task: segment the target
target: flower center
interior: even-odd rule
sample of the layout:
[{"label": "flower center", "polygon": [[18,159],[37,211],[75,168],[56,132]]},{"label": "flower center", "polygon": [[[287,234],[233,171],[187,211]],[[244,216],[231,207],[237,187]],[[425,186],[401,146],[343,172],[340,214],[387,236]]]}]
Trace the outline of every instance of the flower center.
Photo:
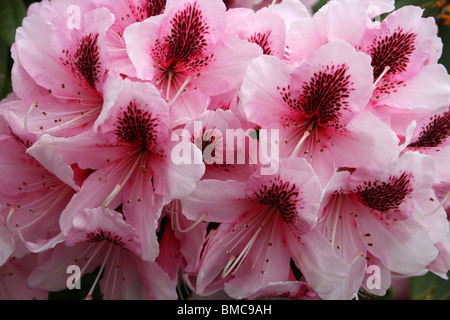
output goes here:
[{"label": "flower center", "polygon": [[158,118],[154,116],[149,112],[141,109],[136,101],[131,101],[121,112],[118,117],[115,133],[120,141],[135,147],[153,151],[157,145],[157,133],[156,129],[159,125]]},{"label": "flower center", "polygon": [[144,6],[145,9],[147,14],[147,18],[158,15],[163,13],[166,5],[166,0],[147,0]]},{"label": "flower center", "polygon": [[266,184],[262,185],[258,191],[254,192],[252,198],[262,205],[269,205],[277,209],[285,223],[292,226],[298,219],[297,204],[299,201],[299,191],[295,184],[291,185],[289,181],[283,182],[277,177],[274,182],[268,185]]},{"label": "flower center", "polygon": [[305,82],[300,90],[300,95],[296,98],[291,98],[290,86],[281,89],[280,92],[284,102],[288,104],[290,108],[298,112],[305,118],[310,119],[317,117],[317,126],[341,128],[341,126],[338,122],[342,114],[340,111],[347,108],[349,94],[352,89],[350,81],[350,75],[346,73],[348,68],[344,64],[337,66],[326,66],[323,71],[316,72],[309,82]]},{"label": "flower center", "polygon": [[385,215],[390,212],[396,213],[400,213],[399,207],[408,197],[413,191],[413,187],[411,183],[413,177],[412,173],[403,172],[400,176],[390,176],[388,181],[381,181],[377,180],[369,181],[364,181],[363,185],[357,186],[356,189],[356,194],[359,201],[369,208],[373,209],[378,218],[383,220],[391,218]]},{"label": "flower center", "polygon": [[406,33],[400,27],[390,35],[380,36],[375,38],[369,50],[369,54],[372,58],[372,65],[374,69],[374,79],[378,79],[381,75],[388,65],[390,68],[389,75],[398,74],[405,71],[410,61],[411,56],[415,49],[414,43],[417,37],[417,35],[413,33]]},{"label": "flower center", "polygon": [[252,43],[254,43],[260,46],[263,50],[263,54],[270,55],[272,54],[271,45],[272,44],[269,38],[271,34],[270,30],[264,33],[256,33],[249,38],[248,41]]},{"label": "flower center", "polygon": [[[204,56],[204,52],[208,46],[206,36],[209,32],[209,26],[203,16],[202,11],[198,8],[198,4],[195,2],[186,4],[184,9],[178,12],[170,22],[171,26],[171,31],[162,41],[157,40],[151,51],[152,59],[157,62],[154,66],[162,71],[161,76],[156,79],[157,85],[161,85],[162,89],[166,91],[166,101],[171,105],[185,91],[187,86],[192,79],[201,75],[198,71],[209,64],[214,55]],[[172,86],[178,89],[170,102]]]},{"label": "flower center", "polygon": [[121,237],[115,234],[114,234],[110,231],[99,228],[99,229],[94,232],[91,232],[86,235],[88,241],[94,242],[107,241],[121,247],[125,247],[125,243]]},{"label": "flower center", "polygon": [[450,135],[450,111],[448,110],[442,114],[436,115],[430,118],[429,122],[423,126],[418,139],[407,146],[412,147],[418,148],[425,147],[437,147],[441,145]]}]

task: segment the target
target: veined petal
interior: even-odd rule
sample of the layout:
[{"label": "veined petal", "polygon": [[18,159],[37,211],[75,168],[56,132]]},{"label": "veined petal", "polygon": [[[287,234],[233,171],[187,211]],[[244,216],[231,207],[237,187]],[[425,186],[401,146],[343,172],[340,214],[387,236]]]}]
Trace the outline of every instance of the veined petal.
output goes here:
[{"label": "veined petal", "polygon": [[2,276],[0,279],[0,300],[46,300],[48,297],[48,291],[31,288],[28,284],[27,279],[31,272],[38,264],[39,256],[34,254],[28,254],[20,259],[14,258],[10,259],[0,267],[0,273]]},{"label": "veined petal", "polygon": [[373,254],[379,258],[386,267],[395,272],[406,274],[410,274],[420,272],[437,257],[438,252],[430,238],[426,229],[412,217],[403,221],[401,221],[391,226],[387,226],[375,218],[372,214],[361,210],[359,218],[360,224],[364,231],[372,235],[371,239],[374,243],[370,250]]},{"label": "veined petal", "polygon": [[[226,181],[222,181],[211,179],[206,179],[198,182],[194,191],[188,196],[181,200],[184,215],[191,220],[198,220],[205,212],[209,215],[204,219],[207,221],[221,221],[227,223],[236,221],[236,215],[246,211],[252,205],[245,199],[245,183],[240,183],[232,180]],[[221,190],[220,194],[215,190]]]},{"label": "veined petal", "polygon": [[[399,141],[395,133],[385,124],[372,114],[367,112],[361,112],[354,117],[342,132],[337,132],[324,137],[323,149],[325,148],[324,155],[327,151],[335,162],[336,166],[341,167],[358,167],[362,165],[377,166],[384,165],[397,158],[397,148]],[[315,153],[316,156],[314,160],[323,156],[319,153]]]}]

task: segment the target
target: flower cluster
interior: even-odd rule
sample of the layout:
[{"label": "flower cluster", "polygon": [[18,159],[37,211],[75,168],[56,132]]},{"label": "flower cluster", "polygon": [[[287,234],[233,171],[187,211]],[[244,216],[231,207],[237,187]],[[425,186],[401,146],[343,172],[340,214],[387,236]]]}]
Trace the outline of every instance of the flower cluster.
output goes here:
[{"label": "flower cluster", "polygon": [[424,18],[420,7],[406,6],[394,11],[394,0],[331,0],[313,15],[310,6],[316,1],[124,0],[44,0],[30,6],[11,51],[14,62],[12,71],[13,93],[0,104],[0,298],[45,299],[50,292],[79,287],[79,277],[70,278],[70,270],[79,270],[80,276],[97,271],[88,299],[98,284],[104,299],[178,299],[183,285],[191,297],[209,296],[221,291],[234,300],[275,297],[302,299],[353,299],[362,291],[375,295],[385,295],[394,279],[432,272],[446,279],[450,264],[449,202],[450,184],[450,75],[438,61],[443,50],[434,18]]}]

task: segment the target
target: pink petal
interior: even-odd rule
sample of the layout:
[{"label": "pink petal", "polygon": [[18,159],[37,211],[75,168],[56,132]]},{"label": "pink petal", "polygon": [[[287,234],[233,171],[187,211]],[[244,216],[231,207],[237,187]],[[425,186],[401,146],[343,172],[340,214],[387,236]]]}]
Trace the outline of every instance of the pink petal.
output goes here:
[{"label": "pink petal", "polygon": [[364,231],[371,234],[371,239],[374,244],[370,249],[373,254],[378,257],[387,268],[392,271],[405,274],[410,274],[418,272],[422,270],[437,257],[438,253],[431,240],[426,229],[412,217],[403,221],[399,221],[392,226],[388,227],[380,222],[371,213],[361,214],[359,221]]},{"label": "pink petal", "polygon": [[0,279],[0,300],[46,300],[48,296],[48,292],[44,290],[30,288],[27,282],[27,279],[32,270],[36,267],[39,256],[34,254],[29,254],[19,259],[11,259],[0,267],[0,273],[3,275]]},{"label": "pink petal", "polygon": [[0,223],[0,266],[6,263],[9,257],[11,256],[15,249],[14,240],[10,232],[7,227]]},{"label": "pink petal", "polygon": [[327,240],[314,230],[302,236],[300,242],[292,241],[288,244],[295,255],[293,257],[294,261],[302,272],[308,284],[324,299],[333,299],[332,293],[345,279],[349,273],[349,265],[342,260],[337,256]]},{"label": "pink petal", "polygon": [[[246,184],[237,182],[232,180],[227,181],[211,180],[202,180],[197,183],[195,190],[188,196],[182,199],[181,202],[183,209],[183,213],[189,220],[196,220],[200,218],[203,213],[207,213],[206,221],[212,221],[231,222],[235,221],[237,216],[252,206],[248,201],[244,200]],[[221,190],[220,195],[216,190]]]}]

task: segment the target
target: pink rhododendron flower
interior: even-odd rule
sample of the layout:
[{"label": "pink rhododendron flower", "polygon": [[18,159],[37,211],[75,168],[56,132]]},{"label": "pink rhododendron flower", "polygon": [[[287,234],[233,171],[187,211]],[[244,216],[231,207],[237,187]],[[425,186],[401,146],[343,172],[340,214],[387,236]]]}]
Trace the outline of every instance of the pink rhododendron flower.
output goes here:
[{"label": "pink rhododendron flower", "polygon": [[353,173],[346,171],[338,172],[328,184],[324,199],[321,204],[321,211],[317,227],[329,240],[338,255],[352,265],[350,276],[340,289],[343,295],[349,298],[357,292],[371,257],[367,255],[369,252],[379,259],[383,266],[393,272],[409,274],[421,271],[436,258],[437,252],[425,226],[415,216],[416,207],[426,200],[434,177],[433,164],[430,158],[414,153],[407,153],[390,166],[386,168],[375,170],[364,167],[357,168]]},{"label": "pink rhododendron flower", "polygon": [[[44,135],[29,151],[53,169],[54,157],[60,158],[69,163],[76,163],[81,167],[97,170],[90,175],[62,213],[60,222],[63,233],[67,234],[73,217],[85,208],[107,207],[114,208],[123,205],[124,214],[131,225],[135,227],[141,238],[144,259],[154,260],[159,253],[156,235],[157,223],[163,205],[172,200],[188,195],[195,188],[195,181],[200,179],[204,172],[203,163],[195,164],[188,159],[191,164],[175,164],[172,159],[172,149],[175,143],[170,141],[168,117],[168,107],[152,84],[135,82],[125,79],[121,93],[107,113],[104,122],[100,125],[97,133],[71,138],[55,138]],[[181,141],[195,152],[201,153],[193,144]],[[48,149],[51,153],[45,154]]]},{"label": "pink rhododendron flower", "polygon": [[274,11],[267,8],[263,8],[255,13],[253,11],[249,10],[246,15],[242,14],[246,11],[231,11],[228,15],[227,24],[232,26],[231,32],[237,33],[238,37],[258,45],[262,48],[263,54],[276,56],[281,59],[284,58],[286,30],[286,25],[284,19]]},{"label": "pink rhododendron flower", "polygon": [[114,0],[43,0],[30,5],[11,49],[13,92],[0,103],[0,299],[46,299],[52,293],[77,287],[79,279],[67,272],[79,268],[82,282],[93,276],[86,298],[95,298],[99,287],[103,299],[294,299],[298,300],[353,299],[367,295],[384,296],[394,288],[396,298],[405,297],[403,282],[430,272],[448,281],[450,266],[450,76],[440,60],[444,48],[435,21],[414,5],[395,9],[395,0],[330,0],[313,14],[314,0]]},{"label": "pink rhododendron flower", "polygon": [[[187,97],[193,98],[191,94],[216,95],[228,92],[239,87],[247,63],[261,53],[257,46],[230,35],[224,35],[226,17],[224,4],[219,1],[210,1],[198,0],[196,1],[177,1],[170,10],[162,16],[155,17],[132,25],[127,28],[124,35],[129,55],[137,71],[137,78],[152,81],[162,90],[162,96],[172,105],[187,90]],[[196,93],[197,88],[201,93]]]},{"label": "pink rhododendron flower", "polygon": [[[0,131],[1,148],[0,157],[0,173],[2,177],[0,181],[1,197],[4,206],[1,210],[1,214],[6,227],[10,230],[15,239],[15,256],[19,258],[30,251],[39,252],[49,248],[64,240],[59,227],[59,220],[62,211],[79,188],[76,182],[84,179],[86,173],[76,167],[71,167],[67,165],[58,167],[59,178],[50,172],[26,152],[28,147],[32,145],[36,138],[25,131],[11,113],[0,118],[4,127]],[[13,101],[7,104],[21,104],[21,102]]]},{"label": "pink rhododendron flower", "polygon": [[[24,109],[22,115],[25,119],[28,130],[37,133],[49,133],[61,135],[72,135],[83,130],[94,123],[101,110],[104,96],[103,88],[108,76],[108,53],[103,44],[106,32],[114,21],[114,17],[106,8],[94,9],[87,4],[78,6],[78,2],[61,1],[49,3],[43,3],[39,11],[25,18],[21,27],[17,30],[16,41],[12,50],[15,61],[13,76],[13,81],[16,94],[29,106],[29,110]],[[80,11],[80,19],[79,24],[69,28],[69,21],[67,17],[67,8],[75,4]]]},{"label": "pink rhododendron flower", "polygon": [[[54,249],[49,260],[43,263],[31,273],[29,279],[30,287],[41,288],[52,291],[58,291],[65,288],[67,267],[76,263],[81,269],[82,274],[91,272],[100,265],[105,272],[100,282],[101,289],[104,299],[112,300],[119,299],[176,299],[175,284],[157,263],[142,260],[139,243],[133,228],[124,221],[121,214],[106,208],[86,209],[74,217],[71,228],[68,233],[65,243],[58,246]],[[89,293],[87,299],[91,295],[99,277],[98,276]]]},{"label": "pink rhododendron flower", "polygon": [[[278,175],[264,177],[256,171],[247,182],[208,180],[202,180],[192,194],[181,201],[183,208],[183,213],[192,219],[196,219],[206,211],[206,221],[217,221],[222,223],[207,243],[197,278],[197,285],[196,289],[198,294],[209,294],[217,290],[217,286],[224,283],[226,292],[235,298],[242,299],[255,294],[259,287],[278,281],[288,281],[290,273],[290,258],[299,267],[314,290],[324,295],[336,286],[346,273],[346,265],[333,256],[331,245],[311,229],[315,219],[316,207],[319,203],[321,190],[319,179],[304,159],[285,159]],[[214,190],[218,189],[227,190],[219,196]]]},{"label": "pink rhododendron flower", "polygon": [[450,175],[447,168],[450,160],[450,107],[444,107],[423,118],[419,119],[412,136],[405,137],[408,142],[405,150],[419,151],[421,153],[427,154],[433,158],[436,172],[436,183],[450,181]]},{"label": "pink rhododendron flower", "polygon": [[373,92],[372,70],[369,56],[357,52],[348,44],[341,41],[335,41],[321,47],[316,51],[303,63],[297,67],[288,64],[274,57],[263,56],[252,61],[248,69],[240,94],[244,110],[249,120],[265,128],[280,130],[280,154],[285,157],[296,156],[307,158],[324,183],[330,178],[336,167],[343,166],[356,167],[364,163],[383,164],[396,156],[398,140],[393,131],[379,120],[364,110]]},{"label": "pink rhododendron flower", "polygon": [[[258,141],[256,140],[256,131],[251,129],[243,130],[241,121],[229,110],[218,109],[216,110],[208,110],[189,122],[184,126],[181,134],[191,138],[192,141],[202,153],[203,161],[205,164],[205,172],[201,179],[209,179],[246,181],[254,171],[258,161]],[[231,164],[230,157],[234,160]],[[255,136],[251,136],[252,132]]]},{"label": "pink rhododendron flower", "polygon": [[134,23],[143,21],[151,17],[165,13],[166,7],[170,7],[172,0],[122,0],[113,2],[106,0],[93,0],[93,6],[100,8],[108,8],[116,18],[113,24],[106,34],[105,41],[105,45],[108,49],[110,59],[109,63],[112,69],[127,76],[136,76],[136,71],[132,64],[128,55],[125,41],[123,37],[125,29]]}]

